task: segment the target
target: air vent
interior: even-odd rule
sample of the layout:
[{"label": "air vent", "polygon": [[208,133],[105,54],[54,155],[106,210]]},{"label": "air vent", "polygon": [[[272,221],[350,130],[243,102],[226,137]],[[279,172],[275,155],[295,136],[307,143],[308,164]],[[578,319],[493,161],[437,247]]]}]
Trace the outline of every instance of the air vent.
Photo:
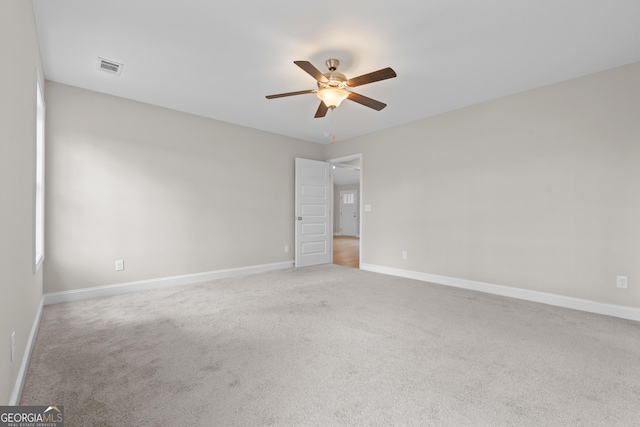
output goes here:
[{"label": "air vent", "polygon": [[113,61],[102,58],[98,58],[98,69],[105,72],[112,74],[121,74],[123,66],[124,65]]}]

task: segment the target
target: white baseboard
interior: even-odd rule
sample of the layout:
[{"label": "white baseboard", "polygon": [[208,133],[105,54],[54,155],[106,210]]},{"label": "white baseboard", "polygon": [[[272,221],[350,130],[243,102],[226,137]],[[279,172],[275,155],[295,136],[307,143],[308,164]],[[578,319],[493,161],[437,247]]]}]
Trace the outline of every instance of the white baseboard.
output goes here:
[{"label": "white baseboard", "polygon": [[39,305],[27,342],[23,357],[11,397],[10,398],[9,405],[14,406],[18,405],[20,400],[21,395],[32,350],[38,331],[42,312],[44,303],[44,296],[40,301]]},{"label": "white baseboard", "polygon": [[292,261],[285,262],[259,265],[206,272],[147,280],[100,286],[89,288],[51,293],[44,294],[44,305],[75,301],[98,297],[110,296],[145,290],[157,289],[166,287],[196,283],[211,280],[243,275],[252,274],[290,268],[294,265]]},{"label": "white baseboard", "polygon": [[419,272],[363,263],[360,268],[368,271],[418,280],[437,284],[456,287],[529,301],[566,308],[627,319],[636,321],[640,321],[640,309],[635,307],[623,306],[576,298],[554,294],[523,289],[470,280]]}]

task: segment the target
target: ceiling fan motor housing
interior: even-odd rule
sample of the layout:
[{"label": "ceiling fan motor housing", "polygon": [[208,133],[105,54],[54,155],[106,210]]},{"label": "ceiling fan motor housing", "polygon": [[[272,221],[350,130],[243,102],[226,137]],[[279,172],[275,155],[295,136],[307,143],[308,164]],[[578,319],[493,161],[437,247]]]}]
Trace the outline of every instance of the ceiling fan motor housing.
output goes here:
[{"label": "ceiling fan motor housing", "polygon": [[317,82],[320,89],[329,87],[345,89],[347,86],[347,79],[345,75],[341,73],[336,71],[341,62],[337,59],[328,59],[325,63],[330,72],[322,74],[327,78],[328,82]]},{"label": "ceiling fan motor housing", "polygon": [[329,72],[322,74],[327,78],[328,82],[317,82],[318,87],[319,89],[328,88],[336,88],[347,89],[347,79],[345,75],[341,73],[334,71]]}]

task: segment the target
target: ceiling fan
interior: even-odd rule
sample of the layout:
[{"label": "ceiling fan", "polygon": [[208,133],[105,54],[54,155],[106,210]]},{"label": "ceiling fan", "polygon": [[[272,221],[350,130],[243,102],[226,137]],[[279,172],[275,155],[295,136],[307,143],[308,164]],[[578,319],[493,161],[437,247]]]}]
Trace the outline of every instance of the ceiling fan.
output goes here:
[{"label": "ceiling fan", "polygon": [[320,71],[308,61],[294,61],[295,64],[314,78],[317,82],[318,89],[305,90],[301,91],[284,93],[266,96],[267,99],[272,99],[297,95],[315,93],[321,101],[314,117],[319,118],[324,117],[329,109],[333,109],[339,106],[344,99],[348,99],[373,109],[379,111],[386,107],[386,104],[351,91],[351,88],[387,79],[396,77],[395,71],[388,67],[380,70],[349,79],[343,74],[336,71],[340,62],[336,59],[328,59],[325,63],[330,72],[323,73]]}]

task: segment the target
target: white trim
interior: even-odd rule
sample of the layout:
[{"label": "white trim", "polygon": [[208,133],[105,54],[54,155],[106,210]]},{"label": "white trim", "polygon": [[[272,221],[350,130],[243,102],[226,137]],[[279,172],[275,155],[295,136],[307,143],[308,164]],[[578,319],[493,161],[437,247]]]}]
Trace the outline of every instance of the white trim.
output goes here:
[{"label": "white trim", "polygon": [[413,279],[443,285],[450,286],[482,292],[561,307],[637,321],[640,321],[640,308],[610,304],[560,295],[505,286],[470,280],[394,268],[364,263],[366,264],[361,264],[361,269],[373,272]]},{"label": "white trim", "polygon": [[[339,232],[335,232],[337,233],[334,233],[334,237],[337,236],[341,236],[343,235]],[[360,235],[358,234],[354,236],[347,236],[350,237],[355,237],[360,238]]]},{"label": "white trim", "polygon": [[349,161],[360,159],[361,161],[362,157],[362,153],[355,153],[357,154],[353,154],[327,160],[327,162],[332,163],[343,163]]},{"label": "white trim", "polygon": [[[45,179],[46,119],[46,106],[44,98],[44,82],[40,83],[41,74],[39,69],[35,67],[36,92],[34,142],[34,164],[33,201],[33,275],[38,273],[43,263],[45,255],[45,195],[46,188]],[[38,197],[38,183],[40,177],[42,182],[41,197]],[[40,115],[39,103],[42,103],[42,114]],[[40,135],[39,128],[42,132],[42,139],[37,138]],[[41,168],[38,167],[40,158]],[[40,144],[41,141],[43,146],[39,148]]]},{"label": "white trim", "polygon": [[24,352],[21,364],[10,400],[8,405],[15,406],[19,404],[19,403],[30,358],[38,331],[44,303],[44,296],[40,301],[39,305]]},{"label": "white trim", "polygon": [[55,304],[65,302],[77,301],[91,298],[117,295],[145,290],[158,289],[172,286],[183,285],[236,276],[265,272],[293,267],[293,261],[287,261],[278,263],[258,265],[238,268],[221,270],[176,276],[101,286],[90,288],[50,293],[44,294],[44,305]]}]

